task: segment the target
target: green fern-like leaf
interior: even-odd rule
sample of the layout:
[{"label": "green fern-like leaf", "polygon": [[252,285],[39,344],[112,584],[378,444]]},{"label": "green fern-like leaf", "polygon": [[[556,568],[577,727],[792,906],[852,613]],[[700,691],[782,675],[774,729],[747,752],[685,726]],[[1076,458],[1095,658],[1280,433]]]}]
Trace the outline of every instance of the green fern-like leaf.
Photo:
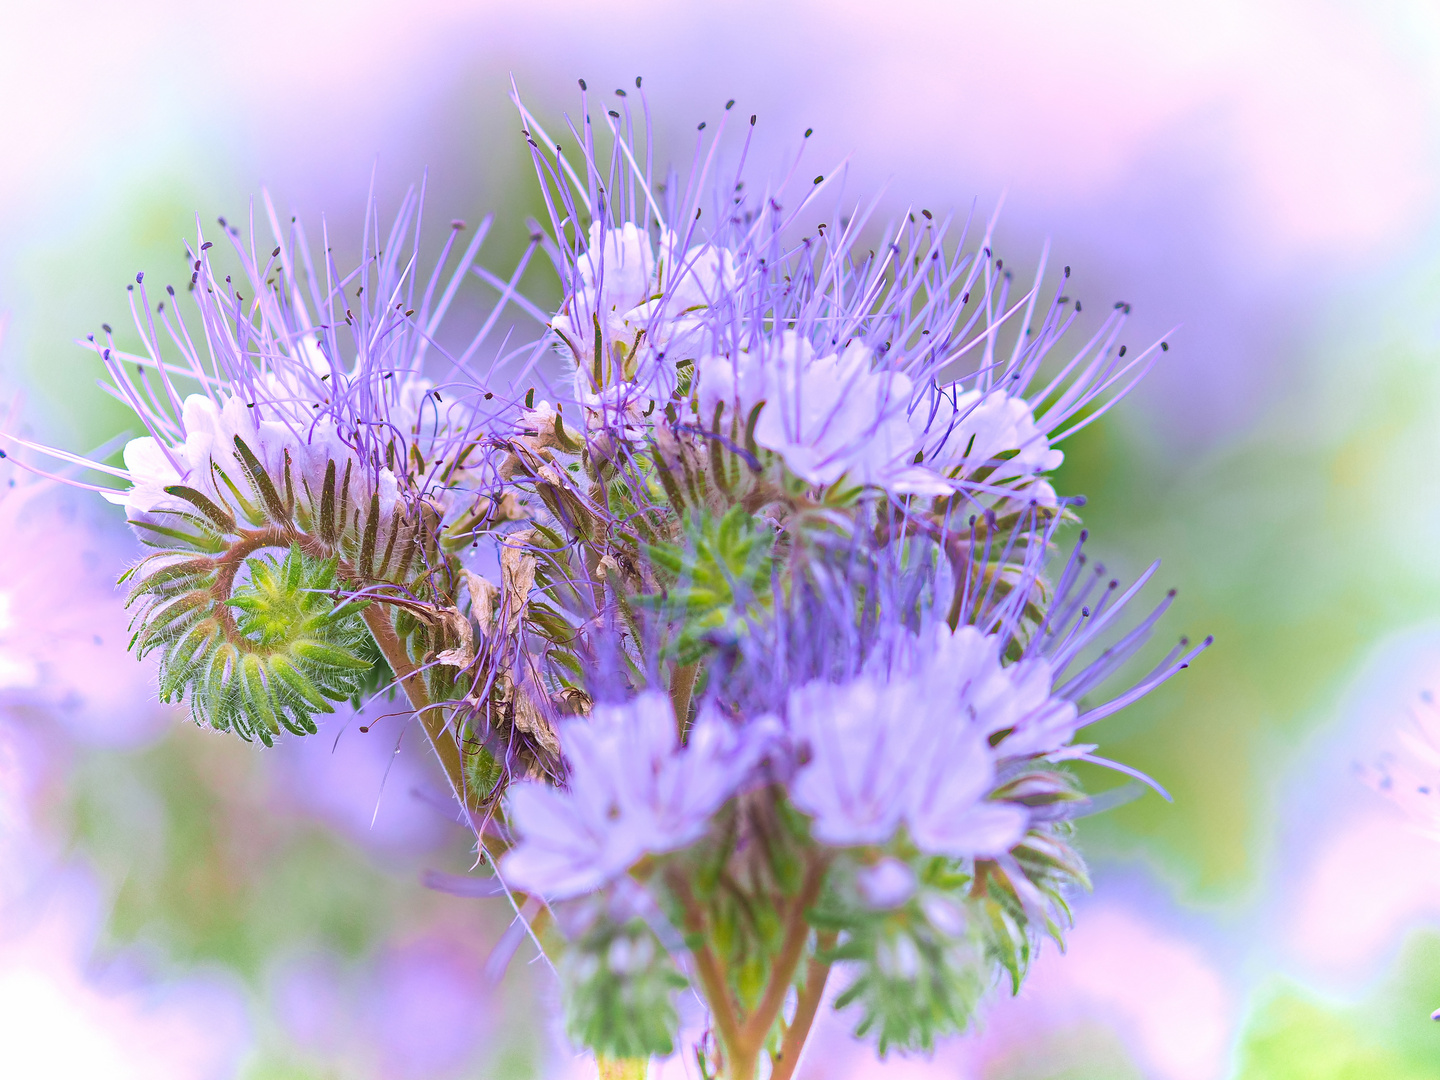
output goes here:
[{"label": "green fern-like leaf", "polygon": [[681,543],[646,545],[645,552],[653,567],[666,579],[666,593],[657,597],[636,597],[636,606],[651,608],[678,626],[674,649],[681,663],[693,662],[703,654],[705,635],[720,628],[738,626],[745,611],[762,609],[769,603],[771,588],[773,533],[738,506],[719,517],[707,513],[690,516]]}]

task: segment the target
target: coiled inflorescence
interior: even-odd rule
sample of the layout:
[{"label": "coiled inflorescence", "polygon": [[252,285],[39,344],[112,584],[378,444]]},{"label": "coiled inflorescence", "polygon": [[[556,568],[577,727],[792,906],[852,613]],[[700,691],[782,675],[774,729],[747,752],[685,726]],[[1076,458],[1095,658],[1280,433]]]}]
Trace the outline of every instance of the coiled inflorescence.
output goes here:
[{"label": "coiled inflorescence", "polygon": [[148,596],[174,595],[145,625],[135,645],[141,654],[160,648],[160,699],[172,703],[188,696],[197,721],[269,745],[282,730],[298,735],[315,733],[314,713],[334,711],[331,702],[355,696],[377,659],[360,615],[366,601],[336,602],[336,558],[322,560],[306,555],[295,543],[281,560],[268,556],[245,559],[248,580],[236,585],[225,600],[223,579],[233,573],[229,564],[190,564],[188,569],[145,584]]},{"label": "coiled inflorescence", "polygon": [[[134,521],[145,541],[163,549],[131,572],[130,603],[139,605],[134,647],[141,655],[160,650],[160,699],[171,702],[188,699],[197,721],[269,744],[279,732],[314,733],[314,713],[332,711],[331,701],[354,697],[380,659],[361,616],[369,601],[353,597],[364,590],[407,582],[418,565],[437,556],[434,530],[412,522],[399,504],[383,509],[378,491],[368,494],[353,480],[354,462],[326,461],[318,488],[293,468],[286,453],[278,476],[272,476],[246,440],[236,434],[230,463],[210,460],[211,496],[186,484],[168,485],[165,492],[181,506],[159,506]],[[283,549],[283,560],[256,554],[267,549]]]}]

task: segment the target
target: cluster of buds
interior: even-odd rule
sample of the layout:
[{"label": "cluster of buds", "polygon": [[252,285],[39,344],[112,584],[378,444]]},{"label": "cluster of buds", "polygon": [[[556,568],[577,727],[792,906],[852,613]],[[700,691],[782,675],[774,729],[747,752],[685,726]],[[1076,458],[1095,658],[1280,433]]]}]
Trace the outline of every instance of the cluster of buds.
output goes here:
[{"label": "cluster of buds", "polygon": [[[1077,348],[1064,343],[1082,308],[1040,270],[1022,293],[983,236],[924,211],[881,229],[864,209],[824,219],[825,178],[753,192],[718,165],[722,123],[690,177],[657,179],[623,92],[596,129],[585,85],[575,164],[516,99],[551,218],[508,278],[478,264],[485,226],[460,251],[457,227],[428,280],[418,274],[418,205],[412,200],[350,275],[313,262],[302,231],[264,207],[276,244],[268,259],[222,222],[236,274],[226,276],[197,237],[189,316],[150,302],[138,277],[134,305],[142,351],[96,341],[117,392],[151,432],[127,446],[118,500],[152,553],[129,574],[138,651],[160,650],[161,696],[188,702],[196,720],[260,741],[310,732],[335,701],[403,689],[473,830],[481,865],[537,945],[556,955],[571,1036],[606,1060],[634,1062],[676,1052],[683,987],[704,999],[709,1023],[692,1050],[704,1076],[790,1077],[828,986],[880,1049],[923,1049],[970,1024],[981,996],[1001,978],[1017,988],[1043,937],[1060,939],[1087,871],[1071,843],[1075,820],[1093,806],[1066,763],[1105,761],[1082,731],[1168,680],[1206,646],[1181,643],[1139,680],[1107,695],[1103,688],[1143,647],[1169,598],[1139,617],[1128,608],[1155,568],[1126,588],[1087,562],[1075,498],[1054,490],[1060,440],[1105,413],[1168,345],[1128,354],[1121,337],[1129,307],[1116,304]],[[440,322],[460,288],[478,277],[498,298],[477,331],[452,348]],[[516,286],[536,251],[551,256],[565,292],[558,311],[540,311]]]}]

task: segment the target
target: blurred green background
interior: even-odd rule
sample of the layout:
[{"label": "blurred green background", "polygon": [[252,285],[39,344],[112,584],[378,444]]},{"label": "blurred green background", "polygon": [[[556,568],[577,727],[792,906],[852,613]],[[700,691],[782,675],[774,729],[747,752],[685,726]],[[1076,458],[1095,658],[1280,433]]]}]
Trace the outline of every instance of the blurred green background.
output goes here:
[{"label": "blurred green background", "polygon": [[[1163,557],[1157,585],[1181,590],[1166,632],[1218,638],[1194,669],[1096,732],[1106,754],[1148,771],[1169,788],[1084,823],[1096,881],[1065,959],[1048,951],[1020,1000],[997,1002],[982,1033],[948,1043],[932,1061],[875,1061],[834,1023],[801,1074],[816,1077],[1440,1078],[1440,846],[1357,779],[1353,767],[1391,751],[1419,691],[1440,682],[1440,216],[1440,15],[1431,3],[1017,4],[899,3],[569,4],[261,2],[231,11],[165,3],[0,6],[0,146],[1,381],[31,432],[83,452],[125,429],[76,338],[129,320],[124,283],[184,277],[182,238],[220,213],[238,221],[260,190],[341,238],[354,234],[372,183],[385,209],[423,177],[435,246],[451,219],[497,214],[487,261],[501,267],[520,250],[539,205],[508,93],[510,77],[546,116],[577,110],[576,77],[605,88],[645,75],[661,147],[683,168],[693,151],[693,127],[731,99],[760,117],[750,176],[786,168],[798,146],[825,173],[844,158],[850,197],[985,215],[1004,200],[996,250],[1025,278],[1046,240],[1092,312],[1129,300],[1136,344],[1179,325],[1175,348],[1127,404],[1069,442],[1057,487],[1089,496],[1085,519],[1106,562],[1130,575]],[[429,803],[426,759],[383,719],[364,737],[339,720],[309,744],[267,752],[203,734],[157,706],[143,672],[123,656],[123,617],[107,583],[132,554],[114,518],[81,499],[53,498],[0,519],[0,877],[0,1075],[294,1078],[588,1076],[557,1039],[553,979],[524,952],[497,987],[484,968],[507,919],[495,906],[422,888],[424,870],[464,871],[465,841]]]}]

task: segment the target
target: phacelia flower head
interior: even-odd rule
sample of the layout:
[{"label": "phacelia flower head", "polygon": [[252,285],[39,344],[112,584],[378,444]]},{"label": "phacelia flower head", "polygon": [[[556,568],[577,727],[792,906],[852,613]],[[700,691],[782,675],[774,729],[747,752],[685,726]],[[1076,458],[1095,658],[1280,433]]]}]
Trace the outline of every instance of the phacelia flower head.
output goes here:
[{"label": "phacelia flower head", "polygon": [[[114,395],[129,406],[148,432],[124,446],[124,468],[90,465],[126,483],[102,494],[125,509],[131,524],[153,553],[129,575],[138,652],[161,651],[161,700],[189,698],[198,720],[268,742],[281,731],[313,731],[312,715],[372,684],[377,669],[360,620],[368,600],[380,593],[461,635],[459,622],[437,615],[454,575],[441,551],[462,543],[497,505],[484,494],[494,485],[493,453],[486,441],[502,408],[477,391],[474,376],[438,385],[425,372],[427,356],[458,366],[483,343],[486,327],[458,357],[436,340],[441,321],[474,261],[487,227],[477,230],[446,281],[441,272],[463,230],[458,221],[429,281],[415,272],[418,202],[411,196],[378,250],[378,223],[372,215],[361,265],[342,276],[328,251],[318,268],[298,221],[283,229],[266,201],[273,251],[255,241],[256,221],[245,232],[220,220],[224,256],[201,234],[191,246],[190,313],[172,286],[153,307],[142,273],[129,290],[140,351],[122,350],[107,324],[104,341],[89,340],[106,367]],[[315,600],[317,589],[332,594],[327,605]]]},{"label": "phacelia flower head", "polygon": [[[490,867],[521,921],[560,900],[561,975],[571,1035],[600,1053],[635,1058],[674,1050],[676,989],[690,982],[712,1008],[714,1047],[699,1054],[706,1075],[753,1080],[767,1051],[777,1076],[793,1066],[833,962],[848,962],[855,976],[837,1000],[880,1045],[920,1049],[969,1023],[980,995],[1004,971],[1017,987],[1043,933],[1059,937],[1085,869],[1069,838],[1087,801],[1066,762],[1107,763],[1081,733],[1169,679],[1205,647],[1182,642],[1133,685],[1104,698],[1107,682],[1144,647],[1169,598],[1138,619],[1129,610],[1155,568],[1126,588],[1086,561],[1084,532],[1065,560],[1055,556],[1084,499],[1054,490],[1063,439],[1113,406],[1166,345],[1128,352],[1122,302],[1075,348],[1065,342],[1082,308],[1044,268],[1018,298],[990,234],[920,210],[882,227],[827,176],[751,187],[704,135],[691,174],[657,179],[624,90],[596,124],[584,82],[581,120],[569,126],[570,153],[519,105],[550,219],[508,280],[475,263],[483,227],[445,277],[416,278],[417,205],[409,203],[383,242],[372,213],[360,269],[342,278],[327,257],[318,274],[298,229],[271,224],[277,247],[233,242],[229,277],[197,238],[190,322],[136,293],[140,352],[95,345],[148,434],[127,447],[119,500],[153,553],[130,574],[139,651],[160,650],[162,698],[189,697],[197,717],[250,738],[315,730],[312,715],[342,698],[402,687]],[[446,348],[439,322],[461,285],[477,279],[500,297],[467,347]],[[519,295],[527,259],[538,250],[553,257],[562,299],[546,310]],[[467,365],[502,322],[506,339],[485,379]]]},{"label": "phacelia flower head", "polygon": [[608,168],[592,151],[596,137],[589,114],[570,132],[587,152],[580,172],[522,104],[521,113],[550,203],[566,297],[550,322],[558,350],[574,362],[576,398],[582,401],[618,384],[653,425],[666,419],[771,452],[791,475],[819,489],[843,481],[897,495],[947,496],[958,492],[979,508],[1012,499],[1055,507],[1056,493],[1045,478],[1064,458],[1055,444],[1108,410],[1151,365],[1165,343],[1130,354],[1121,338],[1129,306],[1117,303],[1094,334],[1066,359],[1058,355],[1082,305],[1065,294],[1070,268],[1046,299],[1044,258],[1031,288],[1015,300],[1010,273],[992,252],[989,228],[972,247],[968,229],[924,212],[873,235],[868,209],[821,201],[835,185],[824,177],[798,191],[793,177],[777,188],[754,191],[719,168],[713,148],[689,177],[657,182],[628,122],[613,108],[606,119],[616,150]]},{"label": "phacelia flower head", "polygon": [[562,733],[570,766],[565,789],[534,782],[515,786],[510,796],[510,816],[522,840],[502,861],[501,870],[512,887],[560,900],[593,891],[629,870],[646,855],[659,855],[691,844],[704,833],[713,814],[748,780],[767,745],[763,726],[741,734],[716,714],[704,714],[690,730],[684,747],[678,745],[676,720],[668,695],[650,690],[621,705],[597,705],[587,720],[567,723]]}]

